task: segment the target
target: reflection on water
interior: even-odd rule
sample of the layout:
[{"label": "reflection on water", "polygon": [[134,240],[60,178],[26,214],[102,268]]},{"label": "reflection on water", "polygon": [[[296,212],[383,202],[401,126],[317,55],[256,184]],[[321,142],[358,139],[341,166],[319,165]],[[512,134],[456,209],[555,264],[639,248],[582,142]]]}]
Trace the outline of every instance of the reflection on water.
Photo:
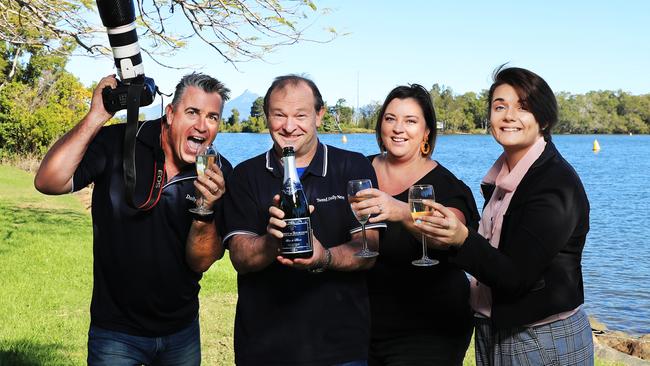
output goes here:
[{"label": "reflection on water", "polygon": [[[554,141],[562,154],[574,167],[583,181],[591,204],[591,227],[583,257],[583,271],[585,282],[585,306],[588,313],[598,318],[610,328],[635,333],[650,333],[650,287],[646,282],[650,277],[650,216],[650,189],[648,183],[650,176],[650,136],[597,136],[601,149],[597,154],[592,151],[595,136],[579,135],[575,136],[554,136]],[[457,135],[449,136],[438,136],[433,157],[459,177],[472,189],[478,205],[482,208],[483,200],[479,192],[479,184],[482,177],[501,152],[500,148],[490,136]],[[216,146],[234,165],[269,149],[273,142],[268,134],[218,134]],[[347,143],[343,143],[340,135],[320,135],[321,141],[331,145],[360,152],[367,155],[379,152],[373,134],[353,134],[347,136]]]}]

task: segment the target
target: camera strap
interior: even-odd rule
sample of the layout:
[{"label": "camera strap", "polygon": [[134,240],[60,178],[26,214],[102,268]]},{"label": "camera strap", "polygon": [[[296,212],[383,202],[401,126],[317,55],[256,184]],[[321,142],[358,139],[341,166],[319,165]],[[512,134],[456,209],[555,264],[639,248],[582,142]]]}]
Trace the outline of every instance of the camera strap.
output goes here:
[{"label": "camera strap", "polygon": [[136,185],[135,150],[138,127],[138,118],[140,102],[140,98],[144,84],[138,83],[133,83],[128,86],[127,101],[127,118],[124,142],[123,157],[123,167],[126,198],[128,204],[133,208],[144,211],[151,209],[158,203],[161,194],[165,179],[165,156],[159,143],[154,146],[154,175],[149,193],[145,202],[138,204],[134,203],[134,198]]}]

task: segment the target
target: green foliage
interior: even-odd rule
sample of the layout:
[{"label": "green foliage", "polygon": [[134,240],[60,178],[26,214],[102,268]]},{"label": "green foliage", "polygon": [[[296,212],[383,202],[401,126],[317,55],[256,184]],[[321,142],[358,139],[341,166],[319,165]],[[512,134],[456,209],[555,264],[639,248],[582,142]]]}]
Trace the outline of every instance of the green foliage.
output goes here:
[{"label": "green foliage", "polygon": [[257,133],[264,131],[267,127],[266,126],[266,119],[263,115],[259,117],[250,117],[249,120],[244,121],[242,125],[242,132]]},{"label": "green foliage", "polygon": [[618,91],[594,91],[581,95],[572,95],[568,93],[559,93],[557,96],[560,113],[558,125],[554,130],[560,133],[633,133],[638,134],[650,133],[650,94],[634,96],[620,90]]},{"label": "green foliage", "polygon": [[334,106],[326,106],[324,107],[326,111],[323,117],[319,131],[326,132],[343,132],[345,127],[355,126],[354,119],[354,109],[346,105],[346,99],[340,98]]},{"label": "green foliage", "polygon": [[262,97],[258,97],[254,102],[251,107],[250,112],[250,117],[261,117],[265,115],[264,112],[263,106],[264,102],[264,98]]},{"label": "green foliage", "polygon": [[0,55],[3,61],[0,65],[6,65],[2,70],[0,89],[0,157],[19,155],[43,154],[51,144],[80,120],[87,109],[91,94],[73,75],[64,70],[66,58],[56,55],[48,55],[37,49],[33,51],[23,50],[19,52],[15,47],[1,43],[5,50]]},{"label": "green foliage", "polygon": [[363,128],[370,129],[374,130],[382,105],[378,102],[374,102],[364,106],[360,108],[359,112],[359,116],[358,127]]},{"label": "green foliage", "polygon": [[231,115],[226,122],[227,124],[231,126],[236,125],[240,123],[240,115],[239,111],[235,108],[234,107],[231,111],[232,113]]}]

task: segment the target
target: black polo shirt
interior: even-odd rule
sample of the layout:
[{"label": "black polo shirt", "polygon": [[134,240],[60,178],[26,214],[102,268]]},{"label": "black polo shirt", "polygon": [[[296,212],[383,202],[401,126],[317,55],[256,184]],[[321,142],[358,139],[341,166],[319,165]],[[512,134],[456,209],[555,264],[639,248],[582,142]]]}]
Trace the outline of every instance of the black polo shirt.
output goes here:
[{"label": "black polo shirt", "polygon": [[[369,338],[369,310],[365,271],[348,272],[328,271],[318,274],[290,268],[276,261],[261,271],[238,275],[238,300],[235,324],[235,360],[238,365],[328,365],[349,361],[367,359]],[[317,152],[300,179],[309,203],[315,206],[311,219],[314,235],[325,247],[330,248],[349,241],[352,233],[360,230],[360,225],[353,216],[347,200],[347,181],[354,179],[369,178],[377,186],[375,173],[370,163],[363,155],[319,143]],[[224,239],[225,243],[234,235],[265,235],[269,217],[268,210],[274,196],[280,192],[284,169],[272,149],[265,153],[239,164],[229,180],[225,203],[227,233]],[[384,223],[366,226],[370,228],[385,227]]]},{"label": "black polo shirt", "polygon": [[[147,337],[167,335],[181,330],[197,317],[200,274],[193,272],[185,261],[185,245],[193,217],[187,210],[195,205],[195,190],[193,183],[196,177],[194,164],[188,165],[177,175],[165,183],[160,200],[152,210],[141,212],[130,207],[126,204],[122,164],[125,123],[102,128],[90,145],[74,175],[73,190],[78,190],[94,182],[92,204],[94,265],[93,270],[94,283],[91,307],[91,324],[102,328]],[[137,182],[135,202],[142,202],[149,193],[153,172],[153,147],[160,143],[161,123],[157,120],[143,122],[138,132],[136,148],[136,162]],[[232,172],[232,165],[221,156],[219,162],[225,176]],[[223,209],[219,201],[214,207],[219,217]]]}]

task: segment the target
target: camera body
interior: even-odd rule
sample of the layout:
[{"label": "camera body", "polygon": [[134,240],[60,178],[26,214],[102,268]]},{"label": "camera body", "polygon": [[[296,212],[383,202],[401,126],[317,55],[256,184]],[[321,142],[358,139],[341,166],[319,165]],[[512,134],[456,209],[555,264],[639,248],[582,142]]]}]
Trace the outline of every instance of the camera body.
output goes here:
[{"label": "camera body", "polygon": [[130,80],[130,84],[126,84],[118,80],[116,88],[106,87],[102,90],[102,95],[104,107],[107,112],[113,113],[127,108],[128,104],[128,92],[130,85],[142,85],[140,96],[140,106],[146,106],[151,104],[155,97],[156,86],[155,85],[154,79],[140,75],[134,80]]}]

